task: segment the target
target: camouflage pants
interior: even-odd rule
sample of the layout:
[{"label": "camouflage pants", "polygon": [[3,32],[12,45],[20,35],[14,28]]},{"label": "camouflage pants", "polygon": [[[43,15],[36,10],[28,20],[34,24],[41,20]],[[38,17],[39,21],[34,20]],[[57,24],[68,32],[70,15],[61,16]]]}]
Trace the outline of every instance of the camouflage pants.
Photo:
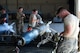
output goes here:
[{"label": "camouflage pants", "polygon": [[21,24],[19,23],[17,24],[16,25],[16,30],[18,35],[21,35],[23,32],[23,28],[24,24],[22,22]]},{"label": "camouflage pants", "polygon": [[56,53],[77,53],[77,48],[78,40],[75,39],[65,38],[63,40],[59,42],[58,47],[56,51]]}]

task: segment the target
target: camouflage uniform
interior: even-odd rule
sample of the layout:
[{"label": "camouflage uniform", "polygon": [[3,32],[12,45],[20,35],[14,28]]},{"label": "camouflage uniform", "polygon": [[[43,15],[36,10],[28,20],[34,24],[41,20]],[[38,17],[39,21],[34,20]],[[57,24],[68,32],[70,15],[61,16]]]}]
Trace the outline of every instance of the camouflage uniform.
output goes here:
[{"label": "camouflage uniform", "polygon": [[19,34],[19,35],[23,33],[23,29],[24,23],[24,18],[23,14],[25,14],[21,12],[17,12],[17,16],[16,25],[17,34]]}]

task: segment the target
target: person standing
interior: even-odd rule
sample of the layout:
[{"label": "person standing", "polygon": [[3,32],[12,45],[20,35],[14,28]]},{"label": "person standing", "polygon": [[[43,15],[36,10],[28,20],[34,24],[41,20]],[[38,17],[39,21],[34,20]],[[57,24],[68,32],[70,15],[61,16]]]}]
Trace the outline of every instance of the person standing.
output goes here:
[{"label": "person standing", "polygon": [[29,23],[29,27],[32,27],[33,28],[39,25],[39,24],[43,24],[42,18],[41,17],[38,13],[38,10],[37,9],[33,9],[32,12],[31,16],[30,14]]},{"label": "person standing", "polygon": [[17,34],[20,35],[23,33],[24,20],[25,14],[23,12],[23,7],[19,7],[18,10],[17,15],[16,19],[17,17],[16,24]]},{"label": "person standing", "polygon": [[6,9],[2,8],[1,12],[0,21],[1,19],[0,23],[4,23],[4,22],[8,23],[9,22],[8,13],[7,14]]},{"label": "person standing", "polygon": [[33,28],[37,26],[38,20],[36,14],[37,16],[38,12],[35,8],[34,10],[33,8],[32,13],[30,16],[29,21],[29,27],[32,27]]},{"label": "person standing", "polygon": [[58,46],[56,52],[57,53],[77,53],[78,45],[77,46],[78,42],[78,38],[79,28],[79,18],[72,14],[66,9],[64,7],[60,7],[57,11],[56,16],[58,16],[63,19],[64,23],[64,31],[59,34],[63,37],[63,40],[60,40],[58,44]]}]

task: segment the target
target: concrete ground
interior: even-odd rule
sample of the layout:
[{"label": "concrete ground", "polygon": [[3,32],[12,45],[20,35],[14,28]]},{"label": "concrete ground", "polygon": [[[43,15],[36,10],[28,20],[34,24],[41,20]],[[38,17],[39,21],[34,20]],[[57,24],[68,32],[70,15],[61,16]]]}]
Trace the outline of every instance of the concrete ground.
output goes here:
[{"label": "concrete ground", "polygon": [[[51,53],[53,49],[53,47],[49,46],[47,46],[52,44],[47,44],[49,45],[43,46],[42,46],[39,48],[37,48],[37,47],[33,45],[31,46],[27,45],[22,47],[19,47],[20,51],[19,53]],[[0,46],[0,53],[15,53],[17,52],[13,50],[15,50],[15,46]]]}]

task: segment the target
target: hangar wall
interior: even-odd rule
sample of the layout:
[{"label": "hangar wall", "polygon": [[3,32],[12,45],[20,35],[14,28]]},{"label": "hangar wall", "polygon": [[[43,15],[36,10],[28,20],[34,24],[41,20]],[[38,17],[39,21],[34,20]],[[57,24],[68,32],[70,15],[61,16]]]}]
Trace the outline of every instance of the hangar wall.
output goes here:
[{"label": "hangar wall", "polygon": [[52,19],[54,17],[55,13],[56,10],[58,6],[63,6],[68,9],[69,9],[69,7],[68,0],[1,0],[0,4],[6,8],[9,12],[16,12],[18,7],[22,6],[24,9],[24,10],[26,13],[30,13],[32,9],[36,8],[37,10],[38,8],[39,12],[41,12],[44,16],[43,17],[47,19],[50,18]]},{"label": "hangar wall", "polygon": [[67,0],[1,0],[0,4],[7,8],[9,11],[16,11],[19,6],[25,7],[23,8],[27,11],[30,11],[35,8],[36,8],[42,12],[45,13],[53,13],[51,12],[55,13],[54,12],[58,6],[63,6],[67,8],[68,8],[68,5]]}]

